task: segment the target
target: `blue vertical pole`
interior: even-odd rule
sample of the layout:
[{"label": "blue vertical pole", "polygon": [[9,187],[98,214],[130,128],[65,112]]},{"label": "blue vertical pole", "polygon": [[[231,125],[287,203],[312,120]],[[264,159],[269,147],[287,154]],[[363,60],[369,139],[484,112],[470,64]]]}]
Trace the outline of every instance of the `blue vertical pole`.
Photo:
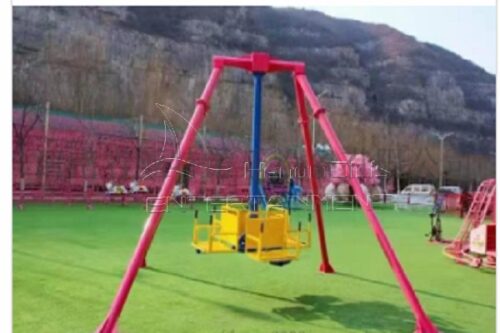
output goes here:
[{"label": "blue vertical pole", "polygon": [[252,121],[251,162],[250,184],[249,203],[249,209],[252,211],[258,211],[259,196],[260,194],[259,187],[260,155],[261,125],[261,113],[262,91],[261,92],[262,84],[262,78],[264,74],[255,72],[254,75],[254,97]]}]

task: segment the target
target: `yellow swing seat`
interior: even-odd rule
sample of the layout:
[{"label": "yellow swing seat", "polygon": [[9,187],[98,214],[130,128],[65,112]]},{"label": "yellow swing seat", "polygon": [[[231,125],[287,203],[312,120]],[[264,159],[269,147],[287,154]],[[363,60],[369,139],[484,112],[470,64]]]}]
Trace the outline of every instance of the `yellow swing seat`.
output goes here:
[{"label": "yellow swing seat", "polygon": [[[280,265],[288,263],[299,258],[301,249],[310,247],[311,235],[310,222],[304,230],[300,227],[296,230],[292,230],[290,226],[290,217],[288,211],[280,206],[268,206],[267,209],[254,212],[249,211],[245,204],[224,204],[220,209],[218,216],[211,216],[209,224],[199,224],[197,220],[197,213],[195,213],[195,219],[192,245],[198,253],[220,253],[245,252],[249,258],[257,261]],[[200,240],[202,234],[206,235],[204,240]]]}]

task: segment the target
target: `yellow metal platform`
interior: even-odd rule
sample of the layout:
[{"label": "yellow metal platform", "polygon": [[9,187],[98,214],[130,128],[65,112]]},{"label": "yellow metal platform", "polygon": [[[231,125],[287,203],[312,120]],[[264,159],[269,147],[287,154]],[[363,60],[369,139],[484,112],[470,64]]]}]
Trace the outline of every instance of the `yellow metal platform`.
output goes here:
[{"label": "yellow metal platform", "polygon": [[229,253],[237,251],[235,250],[237,249],[233,249],[227,245],[227,243],[222,242],[213,240],[215,241],[210,242],[208,241],[203,241],[195,243],[192,243],[193,247],[198,251],[201,253]]},{"label": "yellow metal platform", "polygon": [[221,253],[244,252],[253,260],[277,264],[282,264],[298,259],[303,248],[309,248],[311,240],[311,226],[309,221],[306,228],[302,228],[300,223],[298,229],[291,229],[291,218],[287,210],[280,206],[268,206],[266,210],[248,211],[246,204],[223,204],[219,211],[211,216],[208,224],[199,224],[196,212],[194,225],[192,246],[200,253]]},{"label": "yellow metal platform", "polygon": [[257,261],[268,262],[291,261],[298,259],[299,254],[296,250],[286,249],[274,249],[272,250],[251,251],[246,252],[249,258]]}]

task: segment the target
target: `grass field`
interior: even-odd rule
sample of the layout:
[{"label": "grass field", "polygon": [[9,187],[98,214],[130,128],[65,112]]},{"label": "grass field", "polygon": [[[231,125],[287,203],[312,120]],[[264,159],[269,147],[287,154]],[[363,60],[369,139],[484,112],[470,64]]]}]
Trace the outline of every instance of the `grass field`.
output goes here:
[{"label": "grass field", "polygon": [[[277,333],[354,332],[413,332],[414,320],[379,247],[360,211],[325,211],[328,245],[332,263],[337,271],[334,275],[318,274],[319,252],[315,236],[312,249],[304,252],[300,260],[282,268],[255,262],[240,254],[197,255],[190,245],[193,211],[170,208],[157,234],[148,258],[149,268],[141,271],[120,320],[120,333],[172,332],[233,333],[254,332]],[[13,235],[14,277],[14,333],[44,333],[93,332],[105,316],[139,236],[146,213],[140,205],[119,206],[101,205],[90,211],[79,205],[28,205],[23,212],[14,209]],[[377,212],[427,312],[443,333],[486,333],[495,331],[495,274],[457,265],[442,255],[440,246],[428,243],[423,235],[428,232],[428,212],[397,212],[388,209]],[[444,216],[445,237],[453,237],[461,222],[457,217]],[[294,212],[295,219],[304,219],[306,212]]]}]

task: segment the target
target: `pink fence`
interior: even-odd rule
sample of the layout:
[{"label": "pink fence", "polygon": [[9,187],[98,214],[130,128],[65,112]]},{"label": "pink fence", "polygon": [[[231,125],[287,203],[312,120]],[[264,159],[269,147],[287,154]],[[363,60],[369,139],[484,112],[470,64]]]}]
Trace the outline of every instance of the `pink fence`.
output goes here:
[{"label": "pink fence", "polygon": [[[138,141],[133,129],[125,123],[99,120],[82,120],[72,117],[51,114],[47,146],[45,190],[44,194],[49,197],[62,197],[81,196],[86,187],[89,196],[105,192],[105,184],[110,181],[116,184],[127,185],[139,175],[139,183],[147,186],[153,196],[156,193],[175,155],[177,142],[182,133],[167,132],[163,129],[147,127],[144,131],[142,145],[140,151],[140,166],[137,165]],[[197,144],[191,151],[188,165],[181,176],[179,182],[187,186],[194,196],[234,195],[247,196],[249,153],[246,143],[236,139],[229,140],[217,137],[208,137],[203,145],[199,137]],[[41,198],[36,192],[42,189],[44,142],[43,119],[40,119],[25,138],[24,149],[24,185],[26,197]],[[21,185],[21,147],[19,138],[14,132],[13,143],[13,184],[14,193],[18,198]],[[305,193],[309,193],[309,181],[306,170],[301,170],[298,183],[303,186]],[[14,124],[20,128],[28,126],[22,124],[22,111],[14,110]],[[301,168],[303,161],[287,158],[289,168]],[[324,188],[329,180],[328,171],[319,179],[320,189]],[[325,162],[318,161],[317,166],[327,170]],[[34,118],[31,113],[27,118],[27,124]],[[286,177],[289,170],[283,170]]]}]

